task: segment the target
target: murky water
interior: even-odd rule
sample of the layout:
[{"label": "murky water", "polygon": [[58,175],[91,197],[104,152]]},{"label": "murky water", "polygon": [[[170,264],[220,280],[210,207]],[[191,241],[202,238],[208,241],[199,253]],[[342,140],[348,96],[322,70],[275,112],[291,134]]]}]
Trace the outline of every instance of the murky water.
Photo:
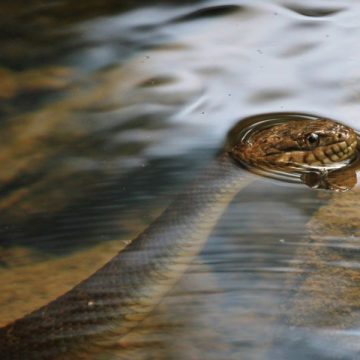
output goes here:
[{"label": "murky water", "polygon": [[[13,3],[1,4],[0,71],[1,162],[0,183],[0,263],[1,267],[0,324],[6,324],[60,295],[93,272],[157,217],[180,190],[184,188],[221,148],[227,131],[239,118],[263,112],[300,111],[331,117],[357,128],[360,109],[360,78],[359,61],[360,5],[353,1],[217,1],[181,2],[160,1],[153,5],[139,1],[119,6],[117,2],[92,0],[85,6],[62,0],[52,4],[38,1],[29,5]],[[205,247],[181,280],[149,317],[114,348],[104,348],[100,359],[352,359],[360,357],[359,340],[359,256],[359,193],[332,194],[258,179],[238,195],[214,230]]]}]

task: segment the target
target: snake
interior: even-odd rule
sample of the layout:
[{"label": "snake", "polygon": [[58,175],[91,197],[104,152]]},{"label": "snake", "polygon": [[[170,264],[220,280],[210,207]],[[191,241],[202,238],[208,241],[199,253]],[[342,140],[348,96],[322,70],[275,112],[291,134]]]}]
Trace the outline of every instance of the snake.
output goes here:
[{"label": "snake", "polygon": [[334,120],[302,114],[276,113],[249,117],[237,123],[230,131],[224,148],[216,157],[182,193],[178,195],[165,211],[147,228],[109,261],[86,279],[58,298],[0,329],[0,357],[4,360],[14,360],[81,359],[127,334],[141,322],[161,300],[166,293],[180,278],[202,247],[216,223],[236,194],[253,181],[254,175],[244,170],[244,164],[254,167],[277,169],[290,173],[342,166],[346,167],[357,156],[358,136],[354,130]]}]

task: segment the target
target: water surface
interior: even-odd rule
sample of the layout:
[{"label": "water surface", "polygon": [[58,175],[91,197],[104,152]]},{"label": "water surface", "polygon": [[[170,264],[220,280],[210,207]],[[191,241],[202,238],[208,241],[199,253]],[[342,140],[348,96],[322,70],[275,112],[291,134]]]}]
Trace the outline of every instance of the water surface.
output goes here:
[{"label": "water surface", "polygon": [[[358,129],[360,86],[359,57],[360,5],[353,1],[205,1],[189,2],[159,1],[150,5],[146,1],[122,2],[93,0],[84,5],[66,1],[50,3],[38,1],[25,5],[16,1],[0,5],[2,17],[0,44],[0,115],[1,119],[0,230],[1,324],[7,323],[56,297],[93,272],[150,223],[220,149],[229,128],[240,118],[263,112],[290,111],[307,112],[335,118]],[[173,359],[257,359],[261,358],[308,359],[352,359],[359,356],[359,293],[359,212],[356,192],[334,195],[297,186],[285,186],[269,180],[258,180],[236,198],[213,232],[206,246],[181,281],[138,329],[124,339],[118,349],[104,349],[104,358]]]}]

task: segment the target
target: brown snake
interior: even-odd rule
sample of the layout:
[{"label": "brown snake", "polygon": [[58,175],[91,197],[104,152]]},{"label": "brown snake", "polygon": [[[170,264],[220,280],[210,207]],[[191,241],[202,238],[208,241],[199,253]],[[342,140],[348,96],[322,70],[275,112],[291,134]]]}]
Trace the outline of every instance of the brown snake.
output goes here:
[{"label": "brown snake", "polygon": [[280,167],[287,167],[290,165],[306,164],[310,166],[317,166],[328,165],[345,160],[353,155],[357,146],[357,135],[352,129],[348,128],[341,124],[324,119],[315,120],[291,120],[281,124],[264,128],[254,132],[251,137],[240,143],[234,145],[231,151],[234,156],[241,159],[246,163],[257,165],[261,165]]},{"label": "brown snake", "polygon": [[301,116],[295,120],[287,120],[280,123],[262,125],[239,140],[238,130],[243,131],[247,121],[237,124],[230,133],[227,149],[210,164],[190,187],[173,202],[156,221],[100,269],[65,294],[48,304],[18,320],[0,329],[0,358],[5,360],[30,359],[77,359],[95,351],[98,345],[125,335],[142,320],[161,299],[168,290],[181,276],[203,245],[214,225],[235,195],[253,179],[247,173],[239,170],[239,162],[271,168],[278,167],[286,171],[293,171],[293,167],[311,166],[326,166],[353,158],[357,147],[357,135],[352,129],[331,120],[309,118]]}]

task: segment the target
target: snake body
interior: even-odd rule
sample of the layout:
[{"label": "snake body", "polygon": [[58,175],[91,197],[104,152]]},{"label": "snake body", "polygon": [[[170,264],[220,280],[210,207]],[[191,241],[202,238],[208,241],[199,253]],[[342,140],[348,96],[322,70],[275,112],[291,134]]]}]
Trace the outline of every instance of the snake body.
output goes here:
[{"label": "snake body", "polygon": [[[353,156],[356,148],[356,134],[350,128],[330,120],[313,120],[303,119],[290,123],[276,124],[254,132],[240,141],[235,138],[227,149],[212,162],[183,194],[179,195],[165,212],[123,250],[115,256],[99,270],[65,294],[39,309],[0,329],[0,358],[5,360],[36,359],[77,359],[88,353],[95,351],[98,345],[123,336],[136,326],[180,277],[206,240],[214,225],[235,195],[251,181],[252,177],[240,170],[237,161],[246,161],[250,163],[265,163],[271,166],[300,165],[304,163],[314,165],[348,159]],[[316,142],[310,144],[310,137],[316,137]]]}]

